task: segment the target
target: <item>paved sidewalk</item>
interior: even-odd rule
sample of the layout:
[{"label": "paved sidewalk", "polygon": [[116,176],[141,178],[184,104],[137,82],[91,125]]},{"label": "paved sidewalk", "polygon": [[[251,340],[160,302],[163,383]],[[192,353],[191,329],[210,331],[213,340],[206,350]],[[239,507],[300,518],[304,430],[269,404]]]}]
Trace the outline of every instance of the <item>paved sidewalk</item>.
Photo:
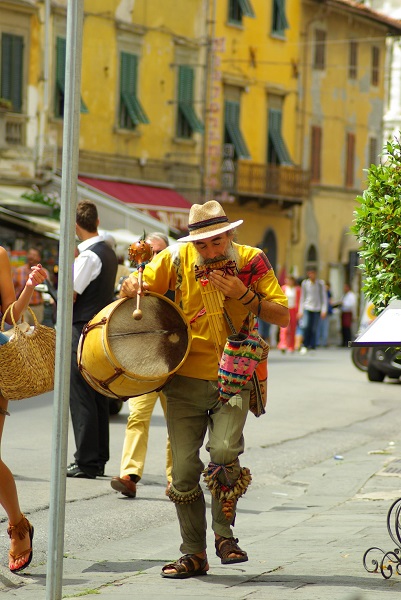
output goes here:
[{"label": "paved sidewalk", "polygon": [[[394,459],[401,459],[401,441],[388,446],[388,440],[380,440],[374,449],[371,444],[359,447],[342,457],[333,457],[320,464],[300,471],[286,480],[259,478],[256,470],[252,484],[246,496],[240,500],[235,531],[243,548],[248,552],[250,562],[223,567],[215,555],[212,537],[208,541],[210,570],[208,576],[183,580],[165,580],[160,575],[161,565],[178,557],[179,536],[175,513],[168,508],[154,516],[154,527],[140,529],[122,541],[110,542],[105,534],[104,542],[91,549],[88,541],[85,548],[64,559],[63,598],[76,598],[96,593],[100,600],[113,600],[191,598],[226,598],[232,600],[288,600],[398,600],[401,592],[401,578],[395,574],[387,581],[379,574],[369,574],[362,565],[363,554],[370,546],[378,546],[385,551],[394,550],[394,545],[387,532],[386,519],[388,508],[401,493],[401,463],[395,463],[400,473],[389,474],[386,465]],[[29,569],[29,574],[21,576],[11,575],[4,567],[0,571],[0,590],[2,598],[17,598],[23,600],[41,600],[46,598],[46,564],[40,564]],[[160,497],[160,486],[155,485],[149,493]]]}]

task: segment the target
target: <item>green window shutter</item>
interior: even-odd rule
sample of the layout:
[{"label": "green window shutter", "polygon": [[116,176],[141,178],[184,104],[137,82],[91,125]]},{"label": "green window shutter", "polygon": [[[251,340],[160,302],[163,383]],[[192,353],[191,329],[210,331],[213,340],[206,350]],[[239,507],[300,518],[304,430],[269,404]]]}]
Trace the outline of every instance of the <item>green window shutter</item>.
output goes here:
[{"label": "green window shutter", "polygon": [[243,15],[254,18],[256,16],[251,3],[251,0],[238,0]]},{"label": "green window shutter", "polygon": [[273,32],[284,34],[284,31],[289,28],[289,25],[286,17],[285,6],[285,0],[274,0],[273,5]]},{"label": "green window shutter", "polygon": [[269,109],[269,137],[272,144],[277,155],[280,164],[286,164],[290,165],[293,164],[289,154],[285,143],[281,133],[282,114],[281,110],[273,109]]},{"label": "green window shutter", "polygon": [[21,112],[22,108],[22,93],[23,71],[23,51],[24,41],[22,36],[3,33],[1,41],[2,48],[1,55],[1,87],[0,96],[12,101],[12,110],[16,112]]},{"label": "green window shutter", "polygon": [[[137,82],[138,56],[123,52],[122,51],[120,61],[120,82],[121,108],[125,108],[132,122],[135,126],[141,123],[148,124],[149,120],[137,97]],[[121,121],[121,114],[120,116],[120,123]]]},{"label": "green window shutter", "polygon": [[66,51],[66,40],[62,38],[57,37],[56,44],[56,85],[60,92],[64,94],[65,90],[65,73]]},{"label": "green window shutter", "polygon": [[[65,87],[66,59],[66,39],[57,37],[56,42],[56,95],[60,95],[63,99],[62,102],[64,105]],[[80,112],[85,114],[89,112],[87,107],[81,96],[80,101]],[[62,111],[57,111],[61,113],[56,116],[63,117]]]},{"label": "green window shutter", "polygon": [[225,101],[225,127],[232,144],[233,144],[238,158],[251,158],[251,156],[248,149],[239,126],[240,116],[240,106],[239,102],[229,101]]},{"label": "green window shutter", "polygon": [[193,132],[203,133],[204,127],[202,123],[195,113],[193,102],[194,76],[194,71],[192,67],[186,66],[179,66],[178,89],[178,107]]}]

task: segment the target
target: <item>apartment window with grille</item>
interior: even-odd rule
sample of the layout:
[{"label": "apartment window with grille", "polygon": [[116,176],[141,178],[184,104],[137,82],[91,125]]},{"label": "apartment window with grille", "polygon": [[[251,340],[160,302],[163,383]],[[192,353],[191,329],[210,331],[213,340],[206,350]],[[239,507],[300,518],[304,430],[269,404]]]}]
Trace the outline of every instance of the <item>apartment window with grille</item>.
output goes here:
[{"label": "apartment window with grille", "polygon": [[204,127],[202,123],[196,114],[194,107],[194,71],[193,67],[185,65],[180,65],[178,69],[178,102],[176,134],[178,138],[191,139],[194,132],[203,133]]},{"label": "apartment window with grille", "polygon": [[[56,63],[55,86],[54,111],[55,117],[62,118],[64,113],[65,91],[65,87],[66,43],[66,38],[56,37]],[[89,113],[87,107],[81,97],[80,102],[80,113]]]},{"label": "apartment window with grille", "polygon": [[368,149],[368,167],[369,167],[373,164],[377,164],[379,159],[378,154],[378,142],[376,137],[371,137],[369,138]]},{"label": "apartment window with grille", "polygon": [[373,48],[372,46],[371,65],[371,85],[374,86],[378,86],[379,84],[380,57],[380,50],[378,47],[374,46]]},{"label": "apartment window with grille", "polygon": [[241,24],[243,16],[246,16],[254,18],[255,14],[250,0],[229,0],[228,9],[228,21],[237,24]]},{"label": "apartment window with grille", "polygon": [[148,124],[149,120],[138,98],[137,93],[138,59],[137,55],[124,52],[120,52],[120,94],[119,117],[119,128],[133,130],[141,123]]},{"label": "apartment window with grille", "polygon": [[23,96],[22,90],[23,86],[23,58],[24,40],[22,36],[15,35],[7,33],[3,33],[1,37],[1,78],[0,97],[7,99],[12,103],[12,112],[22,112]]},{"label": "apartment window with grille", "polygon": [[287,0],[273,0],[272,11],[272,33],[280,36],[284,36],[285,30],[289,28],[288,22],[286,17],[285,2]]},{"label": "apartment window with grille", "polygon": [[268,132],[267,155],[267,162],[271,165],[282,165],[284,164],[291,165],[292,163],[289,153],[282,135],[282,110],[279,108],[269,108],[268,113]]},{"label": "apartment window with grille", "polygon": [[349,79],[357,79],[358,61],[358,43],[355,41],[350,41],[349,46]]},{"label": "apartment window with grille", "polygon": [[316,28],[314,38],[314,56],[313,65],[314,69],[323,70],[325,69],[326,61],[326,31],[317,29]]},{"label": "apartment window with grille", "polygon": [[244,138],[240,128],[240,101],[226,100],[225,103],[225,123],[224,144],[232,144],[234,148],[234,158],[236,159],[251,158],[251,156]]},{"label": "apartment window with grille", "polygon": [[355,157],[355,134],[348,133],[346,137],[346,154],[345,177],[345,183],[346,187],[354,187],[354,179]]},{"label": "apartment window with grille", "polygon": [[321,127],[317,126],[312,126],[311,131],[311,160],[310,164],[311,176],[311,183],[319,183],[321,179],[321,161],[322,139],[322,131]]}]

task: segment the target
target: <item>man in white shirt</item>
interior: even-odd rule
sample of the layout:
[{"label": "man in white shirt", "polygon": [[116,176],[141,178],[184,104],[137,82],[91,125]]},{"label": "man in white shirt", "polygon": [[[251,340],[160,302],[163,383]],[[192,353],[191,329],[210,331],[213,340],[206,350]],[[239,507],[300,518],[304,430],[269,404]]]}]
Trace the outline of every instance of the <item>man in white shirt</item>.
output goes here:
[{"label": "man in white shirt", "polygon": [[99,220],[96,205],[92,202],[85,200],[78,203],[76,217],[76,233],[81,242],[78,246],[79,253],[74,262],[74,298],[71,365],[70,408],[76,446],[75,461],[67,467],[67,477],[92,479],[104,474],[104,467],[109,458],[109,402],[107,398],[95,390],[85,381],[78,368],[77,361],[77,349],[80,336],[84,326],[90,320],[103,308],[114,300],[114,288],[117,269],[117,258],[115,253],[98,233]]},{"label": "man in white shirt", "polygon": [[298,316],[298,320],[303,319],[303,345],[300,350],[302,354],[306,352],[310,349],[313,350],[316,348],[316,337],[319,321],[321,319],[325,319],[327,315],[328,301],[324,281],[317,279],[317,274],[315,269],[310,269],[307,273],[307,279],[303,280],[301,286],[300,304]]}]

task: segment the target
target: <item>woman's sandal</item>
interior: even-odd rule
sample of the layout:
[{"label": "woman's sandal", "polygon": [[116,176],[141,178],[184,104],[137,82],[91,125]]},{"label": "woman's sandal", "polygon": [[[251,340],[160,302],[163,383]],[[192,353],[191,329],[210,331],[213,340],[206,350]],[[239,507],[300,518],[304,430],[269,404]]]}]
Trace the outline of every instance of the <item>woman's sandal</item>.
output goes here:
[{"label": "woman's sandal", "polygon": [[[29,533],[30,543],[30,547],[19,554],[15,554],[10,551],[9,553],[10,559],[9,564],[9,568],[12,573],[17,573],[28,567],[31,562],[33,553],[32,546],[32,542],[34,534],[34,528],[23,514],[21,520],[15,525],[9,525],[7,531],[7,532],[11,540],[14,532],[21,540],[25,539],[26,534]],[[12,564],[14,564],[27,555],[28,555],[26,561],[21,565],[16,568],[12,568]]]},{"label": "woman's sandal", "polygon": [[[221,560],[221,564],[228,564],[239,563],[248,561],[248,557],[247,553],[240,548],[237,543],[239,540],[233,537],[227,538],[220,536],[215,539],[216,554]],[[234,554],[237,556],[231,557],[230,555]]]},{"label": "woman's sandal", "polygon": [[[209,567],[207,558],[203,559],[194,554],[188,554],[179,558],[176,562],[165,565],[162,569],[161,575],[166,578],[179,579],[183,579],[193,577],[206,575]],[[166,570],[170,570],[175,569],[175,572],[170,573],[166,573]]]}]

